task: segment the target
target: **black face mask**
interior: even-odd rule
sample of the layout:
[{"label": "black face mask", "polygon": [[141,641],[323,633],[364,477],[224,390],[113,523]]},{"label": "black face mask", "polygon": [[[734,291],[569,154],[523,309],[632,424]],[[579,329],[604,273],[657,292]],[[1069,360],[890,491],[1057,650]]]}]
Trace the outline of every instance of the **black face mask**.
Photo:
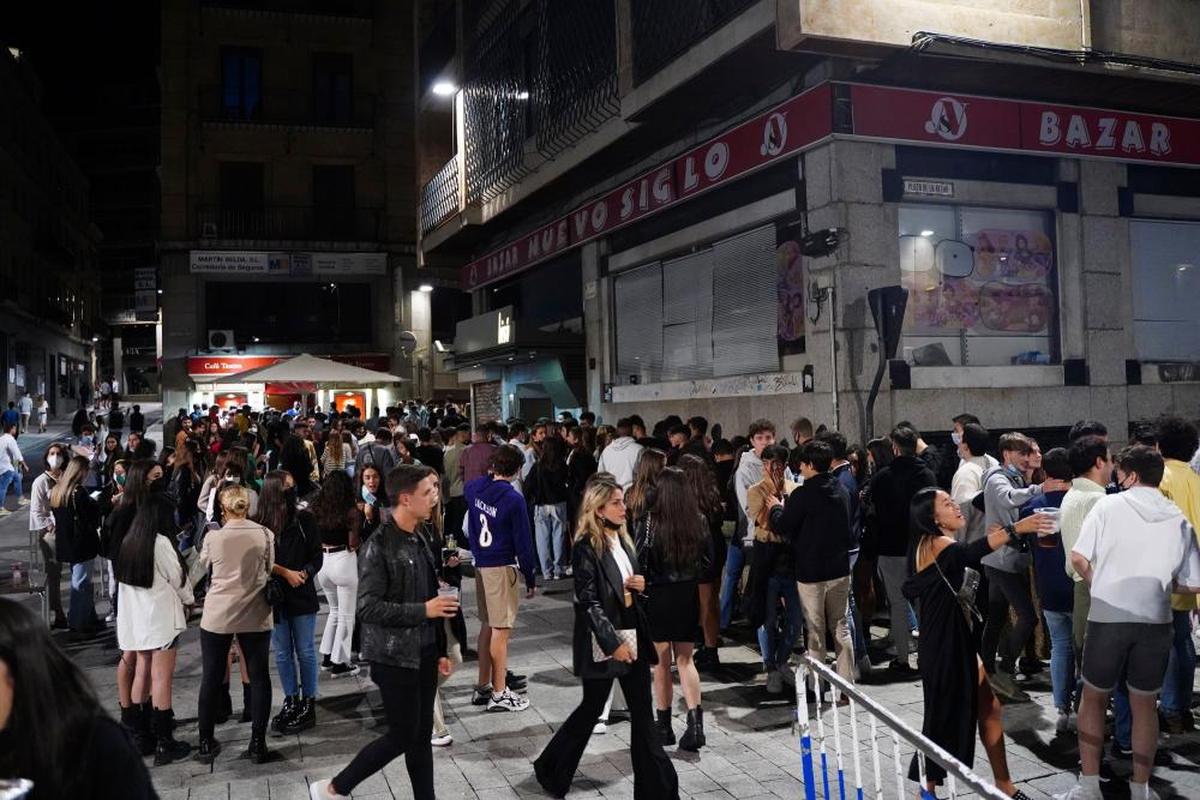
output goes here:
[{"label": "black face mask", "polygon": [[295,503],[297,499],[297,489],[293,486],[285,489],[284,494],[285,499],[290,503]]},{"label": "black face mask", "polygon": [[619,523],[614,523],[606,518],[602,517],[600,519],[602,524],[605,529],[615,531],[621,529],[622,525]]},{"label": "black face mask", "polygon": [[160,477],[150,482],[150,490],[153,492],[161,492],[165,491],[167,486],[165,477]]}]

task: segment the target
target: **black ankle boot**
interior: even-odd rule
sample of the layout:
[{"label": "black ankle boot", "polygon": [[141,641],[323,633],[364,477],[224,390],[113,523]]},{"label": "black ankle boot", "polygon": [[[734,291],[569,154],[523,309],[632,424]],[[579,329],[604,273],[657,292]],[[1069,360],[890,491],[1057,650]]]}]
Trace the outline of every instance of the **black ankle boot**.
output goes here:
[{"label": "black ankle boot", "polygon": [[316,723],[315,702],[313,698],[305,698],[298,701],[293,714],[287,721],[281,731],[286,735],[292,735],[315,727]]},{"label": "black ankle boot", "polygon": [[142,708],[140,704],[134,704],[128,707],[121,707],[121,724],[126,728],[138,747],[139,751],[144,756],[152,754],[153,750],[152,742],[150,750],[146,752],[142,723]]},{"label": "black ankle boot", "polygon": [[153,714],[156,745],[154,762],[156,766],[165,765],[187,757],[191,751],[191,747],[188,743],[175,740],[173,736],[174,724],[174,717],[173,710],[169,709],[164,710],[154,709]]},{"label": "black ankle boot", "polygon": [[290,721],[295,712],[299,701],[299,697],[294,695],[286,696],[280,711],[270,722],[270,729],[274,735],[282,735],[284,728]]},{"label": "black ankle boot", "polygon": [[230,686],[228,682],[221,685],[221,690],[216,699],[216,707],[214,715],[214,720],[215,724],[222,724],[228,721],[232,715],[232,703],[230,693]]},{"label": "black ankle boot", "polygon": [[221,750],[221,744],[214,738],[200,738],[194,758],[198,762],[211,765]]},{"label": "black ankle boot", "polygon": [[693,709],[689,709],[687,713],[687,726],[684,734],[679,741],[679,749],[694,752],[699,751],[706,743],[703,725],[703,710],[698,706]]},{"label": "black ankle boot", "polygon": [[243,692],[243,710],[239,720],[240,723],[246,723],[252,721],[252,693],[250,684],[242,684]]},{"label": "black ankle boot", "polygon": [[274,760],[276,754],[267,748],[264,734],[252,734],[248,747],[243,757],[250,759],[254,764],[262,764]]},{"label": "black ankle boot", "polygon": [[655,727],[658,732],[660,742],[663,747],[674,744],[676,741],[671,724],[671,713],[670,709],[656,709],[656,716]]},{"label": "black ankle boot", "polygon": [[153,711],[152,704],[148,702],[137,705],[137,727],[135,735],[135,739],[142,756],[154,755],[156,745],[153,727]]}]

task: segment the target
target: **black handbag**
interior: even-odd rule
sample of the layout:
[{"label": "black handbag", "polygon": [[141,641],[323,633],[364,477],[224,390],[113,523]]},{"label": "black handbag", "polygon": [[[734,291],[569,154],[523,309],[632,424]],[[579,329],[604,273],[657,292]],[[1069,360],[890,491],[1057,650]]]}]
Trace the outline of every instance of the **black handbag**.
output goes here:
[{"label": "black handbag", "polygon": [[284,604],[286,597],[286,593],[284,579],[280,576],[271,574],[268,578],[263,590],[264,598],[269,606],[274,610],[278,609]]}]

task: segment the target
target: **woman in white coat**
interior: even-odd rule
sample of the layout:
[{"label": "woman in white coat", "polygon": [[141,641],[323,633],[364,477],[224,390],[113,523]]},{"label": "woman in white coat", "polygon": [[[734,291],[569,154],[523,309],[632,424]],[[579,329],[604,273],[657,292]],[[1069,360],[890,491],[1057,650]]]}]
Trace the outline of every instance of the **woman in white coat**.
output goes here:
[{"label": "woman in white coat", "polygon": [[173,539],[174,526],[173,505],[164,495],[155,494],[148,497],[138,510],[120,548],[116,563],[116,574],[120,587],[121,611],[117,618],[117,637],[120,650],[135,653],[138,660],[132,692],[135,707],[150,699],[152,707],[156,765],[168,764],[189,754],[190,746],[173,738],[172,686],[178,637],[187,627],[186,607],[194,604],[193,594]]}]

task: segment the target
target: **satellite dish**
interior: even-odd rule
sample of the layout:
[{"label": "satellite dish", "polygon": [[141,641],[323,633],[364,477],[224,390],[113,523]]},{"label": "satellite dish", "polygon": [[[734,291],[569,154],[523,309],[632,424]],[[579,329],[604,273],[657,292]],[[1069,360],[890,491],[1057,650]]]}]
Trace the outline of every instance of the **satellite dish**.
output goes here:
[{"label": "satellite dish", "polygon": [[416,349],[417,343],[417,337],[410,331],[401,331],[397,336],[400,349],[405,353],[411,353]]}]

